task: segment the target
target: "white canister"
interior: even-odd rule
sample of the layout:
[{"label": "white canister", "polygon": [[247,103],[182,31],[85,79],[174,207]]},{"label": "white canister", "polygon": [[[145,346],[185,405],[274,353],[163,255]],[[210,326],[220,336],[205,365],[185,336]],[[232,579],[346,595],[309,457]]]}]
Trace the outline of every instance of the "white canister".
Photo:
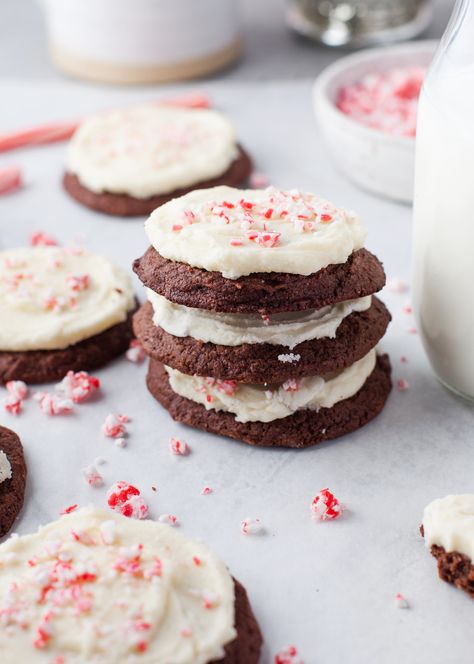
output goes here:
[{"label": "white canister", "polygon": [[96,81],[139,84],[187,79],[205,75],[228,65],[237,58],[241,49],[239,5],[237,0],[41,0],[45,10],[51,55],[58,68],[67,74]]}]

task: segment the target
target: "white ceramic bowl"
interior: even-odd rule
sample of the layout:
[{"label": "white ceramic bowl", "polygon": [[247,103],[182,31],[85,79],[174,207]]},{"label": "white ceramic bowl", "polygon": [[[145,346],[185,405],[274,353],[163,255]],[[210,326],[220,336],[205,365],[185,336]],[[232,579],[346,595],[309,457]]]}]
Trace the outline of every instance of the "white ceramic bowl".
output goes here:
[{"label": "white ceramic bowl", "polygon": [[412,203],[413,197],[415,139],[410,137],[395,136],[363,125],[341,111],[336,106],[337,95],[342,87],[355,83],[369,73],[385,71],[394,67],[413,65],[428,65],[433,57],[437,45],[437,41],[420,41],[389,47],[368,49],[342,58],[322,72],[315,82],[313,89],[313,102],[314,110],[325,140],[339,168],[354,182],[371,193],[406,203]]},{"label": "white ceramic bowl", "polygon": [[39,0],[44,9],[52,59],[59,69],[68,74],[82,78],[105,82],[137,84],[194,78],[217,70],[231,63],[241,51],[239,4],[237,0]]}]

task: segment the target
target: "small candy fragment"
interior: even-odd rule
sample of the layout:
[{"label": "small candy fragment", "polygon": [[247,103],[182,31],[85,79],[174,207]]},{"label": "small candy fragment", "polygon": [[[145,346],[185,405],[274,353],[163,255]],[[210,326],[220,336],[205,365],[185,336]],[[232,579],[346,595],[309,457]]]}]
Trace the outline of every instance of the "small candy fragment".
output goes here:
[{"label": "small candy fragment", "polygon": [[78,508],[78,504],[73,504],[69,506],[68,506],[61,511],[60,514],[61,515],[69,514],[76,510]]},{"label": "small candy fragment", "polygon": [[136,364],[140,364],[145,360],[146,356],[145,352],[142,347],[140,343],[137,339],[132,339],[129,348],[126,352],[126,359],[131,362]]},{"label": "small candy fragment", "polygon": [[163,524],[165,524],[171,526],[176,526],[177,524],[177,518],[175,515],[169,514],[163,514],[158,517],[158,521]]},{"label": "small candy fragment", "polygon": [[20,168],[16,166],[9,166],[0,170],[0,195],[10,193],[19,189],[23,186],[22,174]]},{"label": "small candy fragment", "polygon": [[145,501],[140,495],[140,491],[135,487],[123,481],[119,481],[110,488],[107,493],[107,502],[109,507],[115,511],[127,517],[139,519],[145,519],[148,515],[148,507]]},{"label": "small candy fragment", "polygon": [[286,649],[276,654],[274,660],[274,664],[304,664],[302,660],[298,656],[298,652],[296,646],[290,646]]},{"label": "small candy fragment", "polygon": [[409,604],[405,597],[400,593],[396,593],[394,600],[395,602],[395,607],[401,609],[405,609],[409,608]]},{"label": "small candy fragment", "polygon": [[58,244],[55,238],[48,234],[40,231],[35,233],[30,236],[30,246],[57,246]]},{"label": "small candy fragment", "polygon": [[86,480],[89,485],[93,487],[99,487],[103,486],[103,478],[101,475],[93,465],[90,465],[83,469],[83,473]]},{"label": "small candy fragment", "polygon": [[397,380],[397,387],[399,391],[404,392],[402,391],[407,391],[409,388],[409,384],[406,380],[401,378]]},{"label": "small candy fragment", "polygon": [[190,449],[187,443],[183,440],[176,438],[172,437],[169,442],[169,447],[172,454],[179,456],[186,456],[190,454]]},{"label": "small candy fragment", "polygon": [[5,386],[7,390],[8,394],[3,401],[5,410],[14,415],[18,415],[22,412],[23,400],[28,396],[28,386],[22,381],[8,381]]},{"label": "small candy fragment", "polygon": [[125,425],[129,420],[128,416],[119,414],[108,414],[102,426],[102,430],[103,434],[107,437],[115,438],[119,438],[123,437],[126,433],[126,429]]},{"label": "small candy fragment", "polygon": [[47,392],[38,392],[34,395],[34,399],[38,402],[43,413],[53,416],[71,413],[74,409],[72,400],[59,395],[51,394]]},{"label": "small candy fragment", "polygon": [[207,486],[206,486],[202,489],[201,494],[204,495],[208,495],[212,493],[213,493],[213,489],[211,487]]},{"label": "small candy fragment", "polygon": [[277,246],[281,237],[281,233],[268,231],[248,231],[247,236],[249,240],[254,242],[260,246],[271,248]]},{"label": "small candy fragment", "polygon": [[315,518],[322,521],[336,519],[340,517],[345,508],[340,503],[338,499],[326,488],[323,488],[315,497],[311,505],[312,512]]},{"label": "small candy fragment", "polygon": [[411,305],[411,304],[407,303],[403,308],[403,311],[404,313],[409,315],[413,313],[413,309]]},{"label": "small candy fragment", "polygon": [[80,403],[86,399],[100,388],[100,381],[98,378],[91,376],[85,371],[75,372],[69,371],[60,383],[55,388],[58,393],[62,394],[67,398],[71,399],[75,404]]},{"label": "small candy fragment", "polygon": [[268,176],[264,173],[256,171],[253,171],[250,176],[249,180],[249,184],[252,189],[263,189],[269,186],[269,180]]},{"label": "small candy fragment", "polygon": [[259,518],[254,518],[246,517],[241,523],[241,530],[244,535],[255,535],[262,534],[264,529]]},{"label": "small candy fragment", "polygon": [[102,540],[106,545],[111,545],[115,542],[116,536],[116,522],[112,520],[106,521],[101,524],[99,528]]}]

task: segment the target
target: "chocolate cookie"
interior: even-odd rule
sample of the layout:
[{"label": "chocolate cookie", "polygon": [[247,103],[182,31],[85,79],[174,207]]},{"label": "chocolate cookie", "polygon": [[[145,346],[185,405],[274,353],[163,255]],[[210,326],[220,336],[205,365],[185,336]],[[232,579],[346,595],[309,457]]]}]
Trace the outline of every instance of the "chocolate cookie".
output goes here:
[{"label": "chocolate cookie", "polygon": [[239,582],[234,579],[235,603],[235,628],[237,632],[237,637],[230,643],[225,646],[225,657],[210,664],[258,664],[259,660],[262,643],[262,636],[248,599],[246,590]]},{"label": "chocolate cookie", "polygon": [[441,579],[468,593],[471,598],[474,599],[474,567],[469,557],[463,554],[456,552],[447,552],[442,546],[433,545],[431,548],[431,553],[437,560],[438,572]]},{"label": "chocolate cookie", "polygon": [[381,301],[374,297],[371,307],[365,311],[352,313],[343,320],[338,329],[336,337],[308,340],[294,347],[291,352],[301,357],[296,363],[283,363],[277,358],[290,352],[287,347],[265,343],[226,346],[198,341],[190,337],[175,337],[152,323],[153,309],[150,303],[143,304],[134,317],[134,331],[148,356],[184,373],[247,383],[283,382],[289,378],[326,374],[349,366],[367,354],[382,338],[391,319],[389,312]]},{"label": "chocolate cookie", "polygon": [[127,350],[133,337],[132,324],[133,311],[131,311],[124,322],[116,325],[99,334],[86,339],[65,349],[55,350],[9,352],[11,351],[0,351],[0,384],[13,380],[22,380],[29,384],[36,384],[61,380],[69,370],[78,371],[83,370],[90,371],[101,367],[122,354]]},{"label": "chocolate cookie", "polygon": [[224,278],[219,272],[208,271],[164,258],[151,246],[142,257],[134,262],[133,269],[144,284],[170,301],[190,307],[229,313],[275,313],[319,309],[328,305],[369,295],[381,290],[385,283],[385,275],[382,265],[374,255],[364,249],[354,252],[345,263],[331,265],[309,276],[284,273],[256,273],[233,280]]},{"label": "chocolate cookie", "polygon": [[66,191],[76,200],[87,207],[106,214],[125,217],[136,216],[147,216],[156,208],[173,199],[184,195],[197,188],[207,188],[221,185],[238,186],[247,180],[252,170],[252,162],[246,151],[239,145],[239,154],[226,172],[215,178],[196,183],[191,186],[182,188],[166,194],[161,194],[142,199],[136,198],[127,194],[120,194],[107,192],[97,193],[90,190],[83,186],[76,175],[67,171],[63,178],[63,185]]},{"label": "chocolate cookie", "polygon": [[10,464],[12,473],[12,477],[0,482],[0,538],[9,532],[23,505],[27,473],[27,469],[24,457],[23,448],[20,440],[16,434],[9,429],[0,426],[0,450],[4,452]]},{"label": "chocolate cookie", "polygon": [[239,440],[255,446],[274,447],[306,448],[351,432],[363,426],[380,413],[391,390],[391,369],[388,355],[382,355],[377,358],[376,366],[361,389],[353,396],[337,403],[331,408],[322,408],[318,411],[306,409],[300,410],[290,416],[266,423],[260,422],[237,422],[233,414],[229,412],[210,410],[199,404],[178,395],[171,389],[167,373],[161,363],[151,359],[147,379],[147,385],[150,392],[169,412],[173,419],[193,427]]}]

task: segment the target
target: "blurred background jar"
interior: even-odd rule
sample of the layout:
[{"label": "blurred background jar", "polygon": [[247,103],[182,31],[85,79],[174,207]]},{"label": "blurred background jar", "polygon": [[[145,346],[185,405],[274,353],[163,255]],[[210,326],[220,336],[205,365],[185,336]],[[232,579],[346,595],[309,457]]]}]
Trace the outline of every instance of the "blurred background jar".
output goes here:
[{"label": "blurred background jar", "polygon": [[300,34],[314,39],[326,45],[335,47],[346,46],[356,47],[409,39],[421,33],[429,24],[432,14],[432,0],[288,0],[287,20],[290,26]]},{"label": "blurred background jar", "polygon": [[130,84],[141,84],[182,80],[203,76],[228,66],[239,56],[241,50],[239,4],[238,0],[40,0],[45,14],[51,56],[56,66],[64,73],[81,78],[103,82]]}]

